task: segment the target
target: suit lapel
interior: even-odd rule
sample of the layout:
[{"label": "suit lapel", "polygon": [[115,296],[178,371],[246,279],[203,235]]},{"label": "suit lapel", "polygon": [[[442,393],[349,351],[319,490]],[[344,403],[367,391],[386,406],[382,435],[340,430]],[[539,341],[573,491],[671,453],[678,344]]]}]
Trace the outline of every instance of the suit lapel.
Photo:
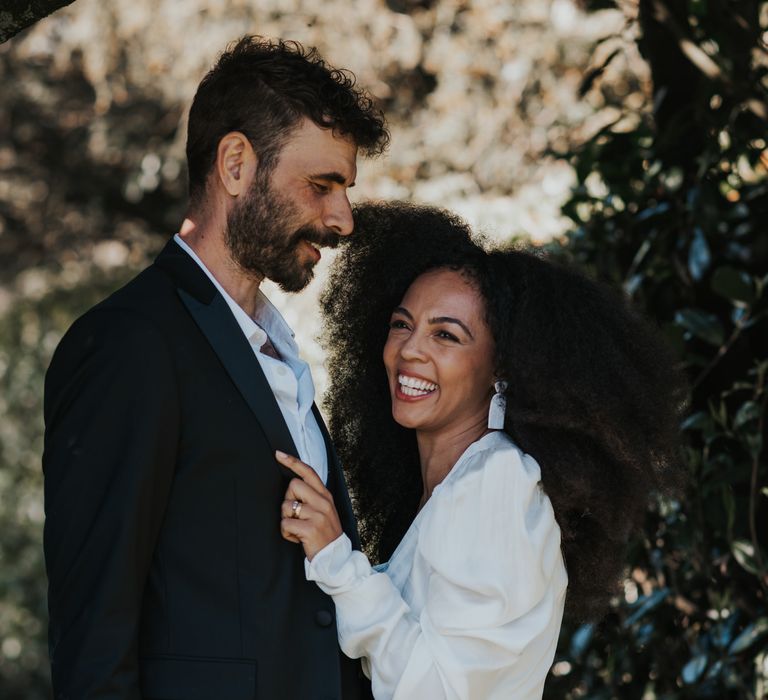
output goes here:
[{"label": "suit lapel", "polygon": [[[177,284],[177,292],[197,325],[220,360],[224,368],[260,424],[273,450],[279,450],[294,455],[298,453],[271,388],[252,349],[225,300],[193,259],[171,240],[156,260],[156,264],[170,274]],[[275,462],[287,478],[292,478],[292,472]]]},{"label": "suit lapel", "polygon": [[313,403],[312,410],[321,431],[326,446],[328,470],[328,480],[327,487],[334,499],[341,522],[344,531],[351,540],[353,548],[359,550],[361,546],[351,502],[341,466],[330,436],[319,409]]},{"label": "suit lapel", "polygon": [[296,449],[271,388],[251,347],[245,338],[223,297],[217,293],[211,303],[205,305],[180,288],[179,295],[222,363],[228,374],[259,421],[274,449],[297,455]]}]

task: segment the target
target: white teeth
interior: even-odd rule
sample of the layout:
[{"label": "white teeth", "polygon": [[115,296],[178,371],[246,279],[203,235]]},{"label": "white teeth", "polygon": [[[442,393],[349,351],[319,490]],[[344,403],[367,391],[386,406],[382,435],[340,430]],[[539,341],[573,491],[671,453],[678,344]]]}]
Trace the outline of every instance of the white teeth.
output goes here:
[{"label": "white teeth", "polygon": [[404,375],[398,375],[398,381],[401,386],[401,391],[408,396],[422,396],[432,392],[438,388],[438,385],[421,379]]},{"label": "white teeth", "polygon": [[406,395],[415,397],[416,396],[424,396],[429,394],[431,392],[411,388],[403,385],[401,385],[401,392]]}]

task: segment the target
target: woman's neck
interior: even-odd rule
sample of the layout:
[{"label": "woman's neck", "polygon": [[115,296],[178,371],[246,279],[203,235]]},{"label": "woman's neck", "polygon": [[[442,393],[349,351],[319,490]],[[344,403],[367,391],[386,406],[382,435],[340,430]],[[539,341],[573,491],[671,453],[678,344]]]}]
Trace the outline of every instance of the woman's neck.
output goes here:
[{"label": "woman's neck", "polygon": [[442,482],[464,451],[473,443],[489,432],[486,422],[487,418],[483,416],[470,424],[438,432],[421,432],[417,431],[416,436],[420,459],[423,485],[424,489],[419,508],[423,506],[430,497],[435,487]]}]

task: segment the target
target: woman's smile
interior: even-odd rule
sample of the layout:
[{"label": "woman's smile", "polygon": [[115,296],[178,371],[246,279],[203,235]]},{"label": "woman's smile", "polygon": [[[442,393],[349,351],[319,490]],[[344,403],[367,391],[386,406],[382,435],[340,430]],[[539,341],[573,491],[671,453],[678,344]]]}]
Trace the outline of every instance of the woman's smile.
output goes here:
[{"label": "woman's smile", "polygon": [[397,377],[397,382],[395,394],[395,398],[399,400],[412,401],[420,400],[432,395],[436,392],[439,387],[436,383],[426,380],[415,375],[409,374],[404,371],[399,371]]}]

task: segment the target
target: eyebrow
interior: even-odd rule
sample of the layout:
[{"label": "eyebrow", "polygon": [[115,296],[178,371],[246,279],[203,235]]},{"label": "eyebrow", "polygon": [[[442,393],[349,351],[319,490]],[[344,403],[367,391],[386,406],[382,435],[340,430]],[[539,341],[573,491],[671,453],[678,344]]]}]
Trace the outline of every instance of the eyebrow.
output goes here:
[{"label": "eyebrow", "polygon": [[346,183],[346,179],[339,171],[330,171],[332,172],[320,173],[310,175],[310,179],[330,181],[337,183],[350,189],[356,185],[354,181],[348,185]]},{"label": "eyebrow", "polygon": [[[460,326],[469,337],[474,340],[474,336],[467,326],[460,320],[452,317],[445,316],[435,317],[429,319],[429,324],[452,323]],[[403,307],[396,307],[392,313],[398,313],[407,317],[408,319],[413,320],[413,316],[408,310]]]}]

